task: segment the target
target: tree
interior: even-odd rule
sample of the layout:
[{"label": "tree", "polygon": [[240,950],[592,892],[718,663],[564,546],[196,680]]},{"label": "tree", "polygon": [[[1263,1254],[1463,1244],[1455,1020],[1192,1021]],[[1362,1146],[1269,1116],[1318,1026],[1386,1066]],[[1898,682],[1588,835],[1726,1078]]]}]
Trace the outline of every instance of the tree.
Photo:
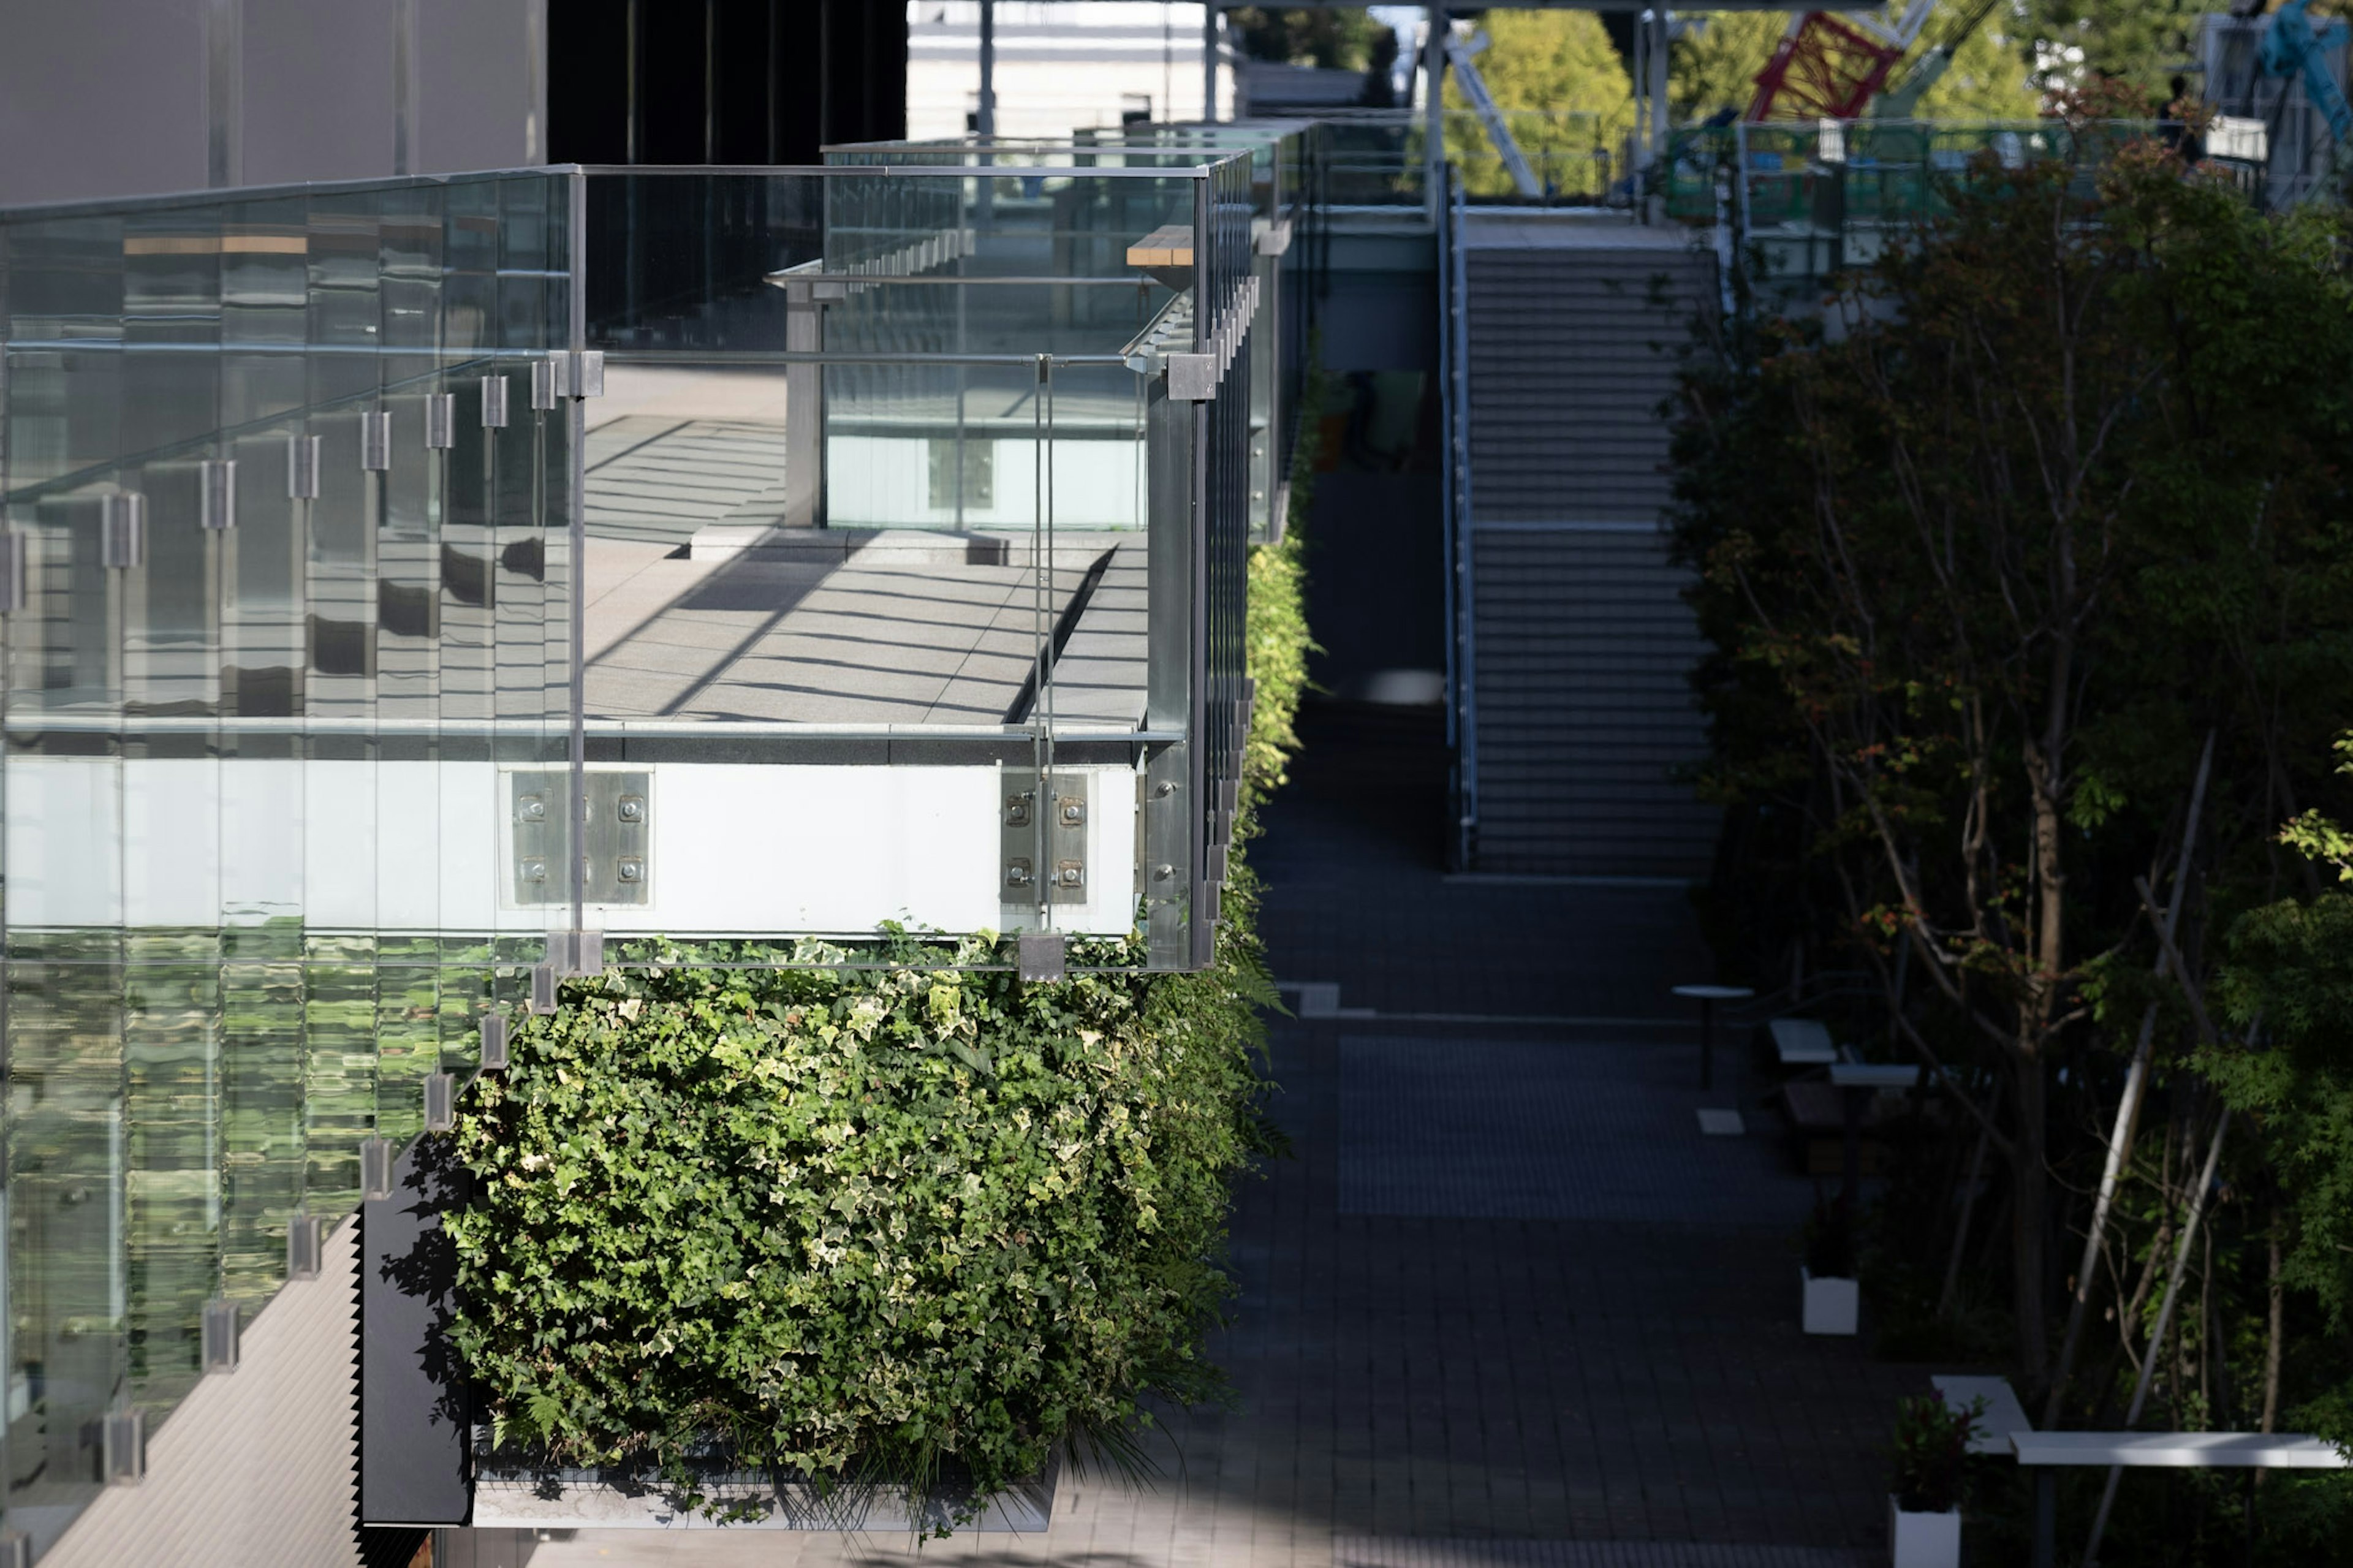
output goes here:
[{"label": "tree", "polygon": [[[1990,16],[1962,41],[1940,79],[1922,96],[1917,117],[1931,120],[2021,120],[2033,118],[2041,105],[2041,96],[2021,58],[2017,20],[2005,7]],[[1924,35],[1931,43],[1942,37],[1961,7],[1947,0]]]},{"label": "tree", "polygon": [[1777,12],[1725,12],[1690,19],[1670,49],[1668,97],[1676,121],[1702,121],[1727,110],[1736,114],[1745,113],[1756,92],[1756,76],[1764,68],[1787,29],[1788,16]]},{"label": "tree", "polygon": [[2168,79],[2191,57],[2200,16],[2220,8],[2205,0],[2029,0],[2014,31],[2023,63],[2046,93],[2081,86],[2093,78],[2106,78],[2126,84],[2153,107],[2168,97]]},{"label": "tree", "polygon": [[1271,62],[1362,71],[1371,67],[1376,39],[1390,31],[1360,8],[1326,7],[1310,8],[1240,7],[1227,12],[1229,30],[1239,36],[1243,52],[1252,58]]},{"label": "tree", "polygon": [[[1744,113],[1755,94],[1755,78],[1763,70],[1788,28],[1788,15],[1777,12],[1730,12],[1695,18],[1672,47],[1669,99],[1678,121],[1699,121],[1723,110]],[[1997,11],[1965,39],[1941,79],[1925,94],[1918,111],[1921,118],[1970,120],[2030,118],[2037,111],[2038,95],[2029,83],[2014,17]],[[1947,37],[1968,7],[1958,0],[1941,0],[1907,59],[1892,73],[1896,79],[1930,47]]]},{"label": "tree", "polygon": [[1718,736],[1717,787],[1801,847],[1777,864],[1779,904],[1819,908],[1819,963],[1864,962],[1881,976],[1888,1030],[1921,1058],[1999,1069],[2003,1118],[1984,1123],[2010,1178],[2010,1303],[2021,1368],[2041,1376],[2048,1327],[2052,1170],[2078,1155],[2063,1139],[2100,1108],[2052,1104],[2062,1065],[2078,1097],[2097,1062],[2123,1057],[2149,1003],[2150,920],[2137,882],[2172,864],[2202,736],[2217,734],[2216,784],[2189,892],[2183,987],[2193,994],[2209,963],[2196,934],[2211,912],[2279,895],[2279,847],[2247,825],[2278,821],[2320,790],[2309,748],[2353,713],[2353,530],[2345,522],[2353,445],[2353,291],[2336,256],[2337,220],[2315,213],[2273,221],[2144,142],[2094,169],[2073,159],[2013,171],[1979,163],[1937,222],[1834,294],[1832,333],[1803,321],[1768,325],[1758,344],[1695,369],[1678,445],[1681,549],[1704,573],[1693,600],[1718,652],[1701,681]]},{"label": "tree", "polygon": [[[1534,166],[1556,190],[1599,190],[1594,175],[1607,168],[1594,154],[1614,155],[1633,125],[1632,84],[1599,17],[1588,11],[1504,11],[1489,12],[1482,25],[1490,47],[1478,57],[1477,67],[1498,107],[1513,116],[1513,134]],[[1509,175],[1451,72],[1444,89],[1450,148],[1463,172],[1465,186],[1473,195],[1503,195],[1513,189]]]}]

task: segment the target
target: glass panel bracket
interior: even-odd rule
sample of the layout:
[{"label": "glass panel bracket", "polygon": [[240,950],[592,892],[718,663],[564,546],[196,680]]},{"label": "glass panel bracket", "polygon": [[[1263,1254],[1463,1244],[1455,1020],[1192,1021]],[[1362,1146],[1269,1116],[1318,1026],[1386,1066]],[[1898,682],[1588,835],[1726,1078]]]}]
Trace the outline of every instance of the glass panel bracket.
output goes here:
[{"label": "glass panel bracket", "polygon": [[213,1299],[204,1304],[201,1329],[201,1343],[204,1371],[207,1373],[235,1372],[238,1366],[240,1352],[240,1323],[238,1303],[226,1299]]}]

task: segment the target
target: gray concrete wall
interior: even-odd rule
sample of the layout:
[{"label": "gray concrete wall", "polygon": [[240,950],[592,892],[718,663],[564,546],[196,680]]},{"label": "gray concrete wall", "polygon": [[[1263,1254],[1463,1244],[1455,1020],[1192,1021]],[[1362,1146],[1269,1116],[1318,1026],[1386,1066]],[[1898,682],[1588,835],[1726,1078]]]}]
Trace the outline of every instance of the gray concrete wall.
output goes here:
[{"label": "gray concrete wall", "polygon": [[544,161],[545,0],[79,0],[74,5],[0,6],[0,205],[135,195],[220,185],[350,179],[510,166]]}]

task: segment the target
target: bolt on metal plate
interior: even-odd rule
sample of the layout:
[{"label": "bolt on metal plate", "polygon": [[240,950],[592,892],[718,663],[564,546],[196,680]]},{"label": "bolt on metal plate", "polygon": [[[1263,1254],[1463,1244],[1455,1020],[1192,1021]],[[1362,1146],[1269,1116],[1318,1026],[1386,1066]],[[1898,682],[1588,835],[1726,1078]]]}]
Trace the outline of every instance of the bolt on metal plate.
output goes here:
[{"label": "bolt on metal plate", "polygon": [[425,444],[427,449],[451,449],[454,446],[455,413],[455,397],[451,393],[427,395],[425,400]]},{"label": "bolt on metal plate", "polygon": [[[1035,768],[1008,763],[1000,769],[999,931],[1014,931],[1039,924],[1039,903],[1076,904],[1087,902],[1088,821],[1091,773],[1056,772],[1041,784]],[[1043,823],[1039,819],[1039,801],[1046,802]],[[1041,876],[1045,884],[1042,897],[1039,889]]]},{"label": "bolt on metal plate", "polygon": [[504,375],[485,375],[480,380],[480,426],[486,429],[506,428],[509,421],[508,380]]},{"label": "bolt on metal plate", "polygon": [[484,1071],[504,1070],[509,1065],[508,1021],[503,1014],[493,1012],[483,1016],[479,1026],[480,1046],[480,1065]]}]

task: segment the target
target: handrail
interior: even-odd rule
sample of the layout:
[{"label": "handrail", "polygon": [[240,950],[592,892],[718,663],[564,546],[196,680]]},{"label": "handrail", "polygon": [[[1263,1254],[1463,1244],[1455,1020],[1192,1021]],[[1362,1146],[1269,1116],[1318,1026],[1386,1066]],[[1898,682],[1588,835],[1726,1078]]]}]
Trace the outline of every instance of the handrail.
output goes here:
[{"label": "handrail", "polygon": [[1451,164],[1445,167],[1448,221],[1442,247],[1449,300],[1440,322],[1451,325],[1443,345],[1447,359],[1444,381],[1451,393],[1448,410],[1446,535],[1455,581],[1448,595],[1450,730],[1457,748],[1457,865],[1468,868],[1478,820],[1478,791],[1475,662],[1474,552],[1472,546],[1472,481],[1469,435],[1467,284],[1464,274],[1463,233],[1467,208],[1464,192]]}]

